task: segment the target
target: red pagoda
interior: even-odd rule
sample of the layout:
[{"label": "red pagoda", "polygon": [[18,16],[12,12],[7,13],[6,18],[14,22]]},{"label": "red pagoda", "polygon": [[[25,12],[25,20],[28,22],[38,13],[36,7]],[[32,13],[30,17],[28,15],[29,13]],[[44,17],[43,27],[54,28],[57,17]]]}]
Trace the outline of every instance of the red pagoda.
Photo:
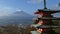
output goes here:
[{"label": "red pagoda", "polygon": [[[41,27],[38,26],[38,27],[36,28],[38,32],[47,33],[49,32],[50,34],[54,32],[55,33],[55,31],[52,30],[53,27],[54,27],[54,24],[53,23],[52,20],[60,20],[60,18],[56,18],[56,17],[55,18],[50,14],[57,13],[57,12],[60,12],[60,10],[41,10],[41,9],[36,12],[35,12],[35,14],[39,14],[38,18],[37,19],[36,22],[37,24],[40,25]],[[45,26],[50,26],[51,28],[48,27],[42,27],[42,25],[45,25]],[[53,25],[53,27],[51,27]],[[58,27],[58,26],[57,27]],[[56,28],[56,27],[55,28]]]},{"label": "red pagoda", "polygon": [[60,18],[52,17],[54,16],[50,14],[52,14],[60,12],[60,10],[51,10],[46,8],[46,1],[44,0],[44,9],[39,9],[33,14],[39,14],[38,18],[35,20],[35,24],[37,24],[36,29],[36,30],[42,34],[58,34],[54,32],[56,31],[53,30],[53,28],[60,28],[60,26],[55,26],[53,22],[51,21],[54,20],[60,20]]}]

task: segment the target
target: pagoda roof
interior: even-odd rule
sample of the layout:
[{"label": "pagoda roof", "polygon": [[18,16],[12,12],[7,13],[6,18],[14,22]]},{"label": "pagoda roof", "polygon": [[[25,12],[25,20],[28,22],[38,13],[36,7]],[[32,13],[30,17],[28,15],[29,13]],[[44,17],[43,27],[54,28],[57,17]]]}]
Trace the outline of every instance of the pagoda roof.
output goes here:
[{"label": "pagoda roof", "polygon": [[51,14],[54,13],[60,12],[60,10],[55,10],[43,9],[38,9],[38,11],[34,13],[37,14],[39,13],[37,12],[49,13]]},{"label": "pagoda roof", "polygon": [[40,28],[60,28],[60,26],[48,25],[43,25],[34,24],[31,26],[39,29]]},{"label": "pagoda roof", "polygon": [[39,21],[40,19],[47,20],[60,20],[60,18],[53,17],[55,18],[51,17],[41,17],[43,18],[38,18]]},{"label": "pagoda roof", "polygon": [[40,26],[35,27],[39,29],[40,28],[60,28],[60,26],[55,26],[51,25],[49,26],[45,25],[44,27],[44,25],[40,25]]}]

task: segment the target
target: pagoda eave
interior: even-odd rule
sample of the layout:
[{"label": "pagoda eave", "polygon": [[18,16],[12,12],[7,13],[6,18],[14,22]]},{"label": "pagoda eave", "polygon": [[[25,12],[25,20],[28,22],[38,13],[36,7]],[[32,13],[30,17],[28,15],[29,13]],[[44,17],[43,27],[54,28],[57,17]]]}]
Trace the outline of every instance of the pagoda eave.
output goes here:
[{"label": "pagoda eave", "polygon": [[46,14],[50,13],[51,14],[60,12],[60,10],[43,10],[39,9],[38,11],[33,14],[38,14],[42,12],[43,13],[48,13]]},{"label": "pagoda eave", "polygon": [[60,26],[44,26],[43,25],[35,27],[39,29],[40,28],[49,28],[47,29],[54,28],[60,28]]},{"label": "pagoda eave", "polygon": [[43,18],[38,18],[39,20],[43,19],[41,20],[60,20],[60,18],[47,18],[41,17]]}]

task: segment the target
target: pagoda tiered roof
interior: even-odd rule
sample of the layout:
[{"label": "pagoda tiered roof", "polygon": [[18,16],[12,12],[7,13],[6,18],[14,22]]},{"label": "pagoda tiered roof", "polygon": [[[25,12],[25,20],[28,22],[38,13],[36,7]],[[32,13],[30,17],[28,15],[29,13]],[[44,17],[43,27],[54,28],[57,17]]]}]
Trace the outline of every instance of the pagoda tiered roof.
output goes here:
[{"label": "pagoda tiered roof", "polygon": [[34,20],[60,20],[60,18],[53,17],[55,18],[51,17],[42,17],[40,18],[36,19],[38,18],[34,18]]},{"label": "pagoda tiered roof", "polygon": [[44,20],[60,20],[60,18],[52,17],[41,17],[43,18],[38,18],[39,20],[43,19]]},{"label": "pagoda tiered roof", "polygon": [[49,25],[42,25],[34,24],[31,26],[39,29],[40,28],[60,28],[60,26],[56,26],[52,25],[48,26]]},{"label": "pagoda tiered roof", "polygon": [[55,10],[43,9],[38,9],[36,13],[35,11],[35,14],[39,14],[40,12],[48,14],[46,13],[50,13],[51,14],[60,12],[60,10]]},{"label": "pagoda tiered roof", "polygon": [[43,26],[45,25],[42,25],[35,27],[39,29],[40,28],[50,28],[48,29],[53,28],[60,28],[60,26],[52,26],[54,25],[46,26],[47,25]]}]

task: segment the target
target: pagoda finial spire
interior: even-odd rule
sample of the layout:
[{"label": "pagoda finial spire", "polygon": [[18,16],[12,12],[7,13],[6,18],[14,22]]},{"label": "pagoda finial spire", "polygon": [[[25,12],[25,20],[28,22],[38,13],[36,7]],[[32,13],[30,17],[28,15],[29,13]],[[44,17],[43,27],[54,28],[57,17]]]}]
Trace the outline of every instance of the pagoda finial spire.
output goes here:
[{"label": "pagoda finial spire", "polygon": [[44,9],[48,9],[46,7],[46,0],[44,0]]}]

